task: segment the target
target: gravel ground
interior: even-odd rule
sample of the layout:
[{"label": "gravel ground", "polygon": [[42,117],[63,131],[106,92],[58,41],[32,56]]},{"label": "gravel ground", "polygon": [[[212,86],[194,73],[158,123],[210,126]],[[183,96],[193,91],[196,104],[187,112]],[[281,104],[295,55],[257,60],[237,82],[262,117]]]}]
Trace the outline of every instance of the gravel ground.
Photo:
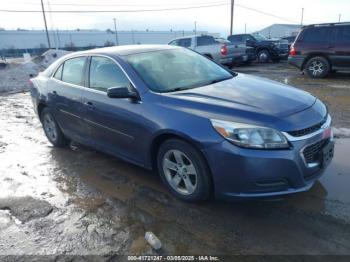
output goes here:
[{"label": "gravel ground", "polygon": [[[76,145],[63,150],[52,147],[45,138],[39,122],[33,112],[29,93],[0,95],[0,254],[11,260],[11,255],[49,255],[49,259],[55,260],[60,255],[104,255],[95,260],[113,260],[117,254],[149,255],[173,255],[204,254],[217,255],[283,255],[288,254],[301,255],[350,255],[350,163],[347,158],[350,151],[350,139],[343,135],[336,139],[336,157],[318,183],[308,192],[269,201],[225,202],[213,200],[203,204],[187,204],[173,198],[166,190],[156,174],[84,147]],[[324,80],[310,80],[282,64],[273,64],[265,66],[258,65],[236,68],[242,72],[265,76],[297,86],[315,94],[326,100],[331,108],[336,127],[346,130],[350,127],[349,117],[350,77],[341,75]],[[162,242],[163,248],[159,251],[153,250],[144,240],[145,231],[153,231]]]}]

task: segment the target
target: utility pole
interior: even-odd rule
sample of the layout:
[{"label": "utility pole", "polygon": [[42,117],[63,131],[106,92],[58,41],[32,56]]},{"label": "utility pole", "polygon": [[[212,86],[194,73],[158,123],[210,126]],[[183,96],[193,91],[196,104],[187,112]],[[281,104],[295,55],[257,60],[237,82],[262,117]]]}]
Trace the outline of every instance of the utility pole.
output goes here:
[{"label": "utility pole", "polygon": [[303,26],[304,14],[304,8],[302,8],[301,21],[301,26]]},{"label": "utility pole", "polygon": [[247,32],[247,24],[245,22],[245,35]]},{"label": "utility pole", "polygon": [[234,34],[233,33],[233,23],[234,7],[234,0],[231,0],[231,9],[230,24],[230,35]]},{"label": "utility pole", "polygon": [[44,7],[43,0],[41,0],[41,3],[43,16],[45,27],[47,39],[48,44],[48,48],[51,49],[51,46],[49,37],[47,25],[45,13]]},{"label": "utility pole", "polygon": [[115,36],[115,42],[117,46],[119,45],[118,38],[117,30],[116,23],[116,18],[113,18],[114,22]]},{"label": "utility pole", "polygon": [[197,33],[197,23],[198,22],[194,21],[194,30],[195,36]]},{"label": "utility pole", "polygon": [[341,14],[339,14],[338,22],[340,23],[341,21]]}]

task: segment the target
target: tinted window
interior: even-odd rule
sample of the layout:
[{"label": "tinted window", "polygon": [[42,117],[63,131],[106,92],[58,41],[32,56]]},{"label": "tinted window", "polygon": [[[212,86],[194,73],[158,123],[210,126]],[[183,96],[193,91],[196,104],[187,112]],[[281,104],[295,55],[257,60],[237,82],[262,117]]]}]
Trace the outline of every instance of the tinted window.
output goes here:
[{"label": "tinted window", "polygon": [[350,43],[350,26],[342,26],[337,29],[337,39],[335,39],[339,42],[344,43]]},{"label": "tinted window", "polygon": [[108,88],[113,87],[129,87],[129,81],[123,72],[115,62],[110,59],[103,57],[92,57],[90,67],[90,74],[89,78],[90,88],[102,91],[107,91]]},{"label": "tinted window", "polygon": [[309,43],[323,43],[328,42],[329,28],[325,28],[310,28],[305,30],[302,38],[302,42]]},{"label": "tinted window", "polygon": [[184,47],[190,47],[191,45],[191,39],[189,38],[185,38],[183,39],[178,39],[177,42],[178,45]]},{"label": "tinted window", "polygon": [[62,77],[62,81],[73,84],[78,85],[82,85],[82,84],[84,65],[86,58],[84,57],[80,57],[76,58],[70,59],[64,62]]},{"label": "tinted window", "polygon": [[229,36],[228,39],[229,41],[234,42],[242,42],[242,36],[238,35],[233,35],[235,36]]},{"label": "tinted window", "polygon": [[62,79],[62,75],[63,63],[57,70],[54,75],[53,77],[60,80]]},{"label": "tinted window", "polygon": [[213,37],[209,36],[200,36],[202,37],[197,37],[197,46],[201,46],[215,44],[215,41]]}]

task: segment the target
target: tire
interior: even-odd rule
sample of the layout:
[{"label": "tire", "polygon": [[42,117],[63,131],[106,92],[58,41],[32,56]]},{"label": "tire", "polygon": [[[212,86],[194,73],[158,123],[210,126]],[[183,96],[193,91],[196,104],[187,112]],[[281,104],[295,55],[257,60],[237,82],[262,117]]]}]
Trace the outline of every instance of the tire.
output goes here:
[{"label": "tire", "polygon": [[270,61],[270,54],[268,50],[264,49],[264,50],[259,51],[257,55],[257,58],[260,63],[266,63]]},{"label": "tire", "polygon": [[46,106],[42,111],[40,115],[40,119],[46,136],[51,144],[56,147],[65,147],[68,143],[68,141],[62,132],[56,121],[53,116],[50,110]]},{"label": "tire", "polygon": [[323,57],[314,57],[310,59],[309,59],[305,65],[304,67],[304,71],[312,78],[323,78],[327,76],[329,74],[330,70],[330,65],[327,59]]},{"label": "tire", "polygon": [[211,194],[211,178],[209,169],[205,160],[203,157],[193,146],[186,142],[178,139],[169,139],[160,146],[157,156],[157,163],[158,171],[164,184],[166,185],[173,195],[182,200],[190,202],[197,202],[207,200]]}]

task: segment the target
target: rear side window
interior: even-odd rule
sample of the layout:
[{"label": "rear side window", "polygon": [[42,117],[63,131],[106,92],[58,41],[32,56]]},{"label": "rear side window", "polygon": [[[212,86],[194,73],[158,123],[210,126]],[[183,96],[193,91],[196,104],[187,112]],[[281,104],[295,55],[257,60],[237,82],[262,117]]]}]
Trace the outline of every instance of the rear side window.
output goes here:
[{"label": "rear side window", "polygon": [[62,73],[63,65],[62,63],[55,73],[53,77],[56,79],[61,80],[62,78]]},{"label": "rear side window", "polygon": [[125,74],[115,62],[108,58],[102,57],[92,57],[90,67],[89,83],[89,87],[93,89],[106,92],[108,88],[113,87],[129,87],[129,81]]},{"label": "rear side window", "polygon": [[303,35],[302,38],[302,42],[307,43],[325,43],[329,41],[329,33],[330,29],[326,27],[320,28],[309,28],[305,30]]},{"label": "rear side window", "polygon": [[84,72],[84,66],[86,59],[86,57],[76,57],[78,58],[73,58],[65,61],[64,63],[62,75],[62,81],[73,84],[78,85],[82,85],[82,81]]},{"label": "rear side window", "polygon": [[211,45],[216,43],[214,38],[210,36],[199,36],[201,37],[197,37],[197,46]]},{"label": "rear side window", "polygon": [[229,41],[234,42],[242,42],[243,40],[242,41],[242,36],[238,35],[234,35],[236,36],[229,36],[228,39]]},{"label": "rear side window", "polygon": [[350,43],[350,26],[342,26],[337,28],[337,34],[336,41],[342,43]]},{"label": "rear side window", "polygon": [[184,47],[190,47],[191,45],[191,39],[189,38],[185,38],[183,39],[178,39],[177,42],[178,45]]}]

